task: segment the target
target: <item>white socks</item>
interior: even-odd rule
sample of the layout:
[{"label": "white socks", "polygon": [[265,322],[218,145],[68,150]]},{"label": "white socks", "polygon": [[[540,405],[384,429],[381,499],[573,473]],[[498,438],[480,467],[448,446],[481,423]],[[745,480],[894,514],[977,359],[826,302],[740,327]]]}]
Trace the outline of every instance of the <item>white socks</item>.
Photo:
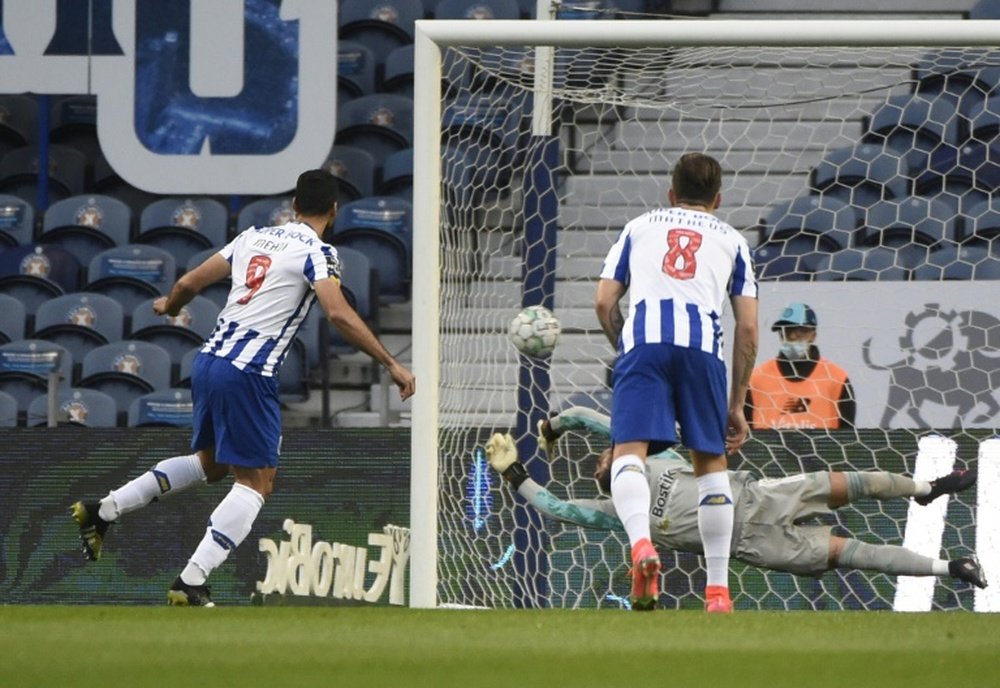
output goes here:
[{"label": "white socks", "polygon": [[114,521],[120,516],[144,507],[152,501],[186,489],[207,479],[197,454],[169,458],[159,462],[150,470],[112,492],[100,502],[99,517],[106,521]]},{"label": "white socks", "polygon": [[224,562],[230,551],[234,550],[247,536],[256,517],[264,502],[263,496],[251,488],[236,482],[230,491],[212,513],[204,536],[181,575],[183,582],[189,585],[203,585],[212,571]]},{"label": "white socks", "polygon": [[838,568],[851,568],[873,570],[892,575],[926,576],[931,575],[943,576],[949,574],[949,566],[947,561],[924,556],[900,546],[894,545],[876,545],[848,538],[836,564]]},{"label": "white socks", "polygon": [[649,515],[651,494],[644,463],[639,456],[633,454],[620,457],[614,460],[611,467],[611,489],[612,499],[616,512],[626,531],[631,545],[635,545],[640,540],[650,538],[650,519]]},{"label": "white socks", "polygon": [[696,479],[699,493],[698,524],[702,541],[707,571],[707,586],[719,586],[728,588],[728,569],[733,528],[734,510],[731,488],[727,471],[721,471],[702,475]]}]

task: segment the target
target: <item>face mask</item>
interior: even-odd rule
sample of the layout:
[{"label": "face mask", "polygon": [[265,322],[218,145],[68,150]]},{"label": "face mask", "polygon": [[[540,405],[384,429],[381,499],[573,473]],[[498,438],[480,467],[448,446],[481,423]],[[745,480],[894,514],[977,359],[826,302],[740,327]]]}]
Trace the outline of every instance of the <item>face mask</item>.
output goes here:
[{"label": "face mask", "polygon": [[810,350],[810,343],[804,342],[787,341],[781,343],[780,351],[783,356],[789,360],[795,361],[807,358]]}]

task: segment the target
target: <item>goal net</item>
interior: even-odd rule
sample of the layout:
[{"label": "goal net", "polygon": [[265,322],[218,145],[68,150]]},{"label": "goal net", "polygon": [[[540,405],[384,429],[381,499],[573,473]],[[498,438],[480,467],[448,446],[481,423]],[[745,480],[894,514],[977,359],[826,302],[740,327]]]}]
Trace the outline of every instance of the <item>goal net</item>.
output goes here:
[{"label": "goal net", "polygon": [[[560,499],[598,497],[591,473],[607,439],[568,434],[548,461],[533,438],[537,420],[573,405],[609,411],[608,371],[615,356],[593,315],[593,297],[604,255],[628,220],[666,201],[670,169],[681,153],[698,149],[716,156],[724,170],[720,217],[744,233],[754,250],[761,287],[761,361],[775,356],[779,344],[770,327],[788,302],[805,301],[819,313],[818,347],[848,372],[856,401],[847,430],[807,429],[794,424],[758,433],[730,466],[773,478],[810,470],[888,470],[911,474],[971,464],[1000,414],[991,378],[1000,344],[1000,313],[976,282],[997,277],[989,244],[998,228],[989,192],[1000,184],[1000,157],[990,145],[1000,129],[1000,107],[988,97],[1000,82],[1000,52],[975,47],[997,41],[997,31],[978,22],[759,22],[417,22],[415,187],[414,364],[422,385],[413,418],[411,605],[621,607],[629,592],[625,535],[558,524],[531,511],[486,465],[482,449],[491,433],[511,431],[530,474]],[[831,572],[816,580],[762,571],[733,562],[731,579],[738,608],[789,609],[987,608],[967,586],[946,579],[909,581],[866,572]],[[906,502],[862,502],[839,510],[834,531],[871,542],[913,545],[934,556],[957,557],[977,549],[985,561],[996,546],[986,528],[977,528],[977,495],[963,493],[932,519]],[[507,326],[522,306],[549,306],[561,323],[562,335],[550,359],[521,357],[507,337]],[[661,606],[700,607],[705,571],[695,554],[665,553]],[[918,445],[933,429],[952,442],[943,454]],[[917,543],[917,528],[931,539]]]}]

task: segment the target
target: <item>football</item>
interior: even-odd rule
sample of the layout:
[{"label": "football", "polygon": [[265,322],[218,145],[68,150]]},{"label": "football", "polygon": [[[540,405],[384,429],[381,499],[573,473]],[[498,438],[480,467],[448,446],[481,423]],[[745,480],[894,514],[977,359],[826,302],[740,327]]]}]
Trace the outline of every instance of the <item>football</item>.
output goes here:
[{"label": "football", "polygon": [[519,352],[525,355],[533,357],[547,357],[552,353],[558,341],[561,330],[559,322],[552,312],[543,306],[529,306],[520,311],[513,319],[510,324],[508,333],[512,342]]}]

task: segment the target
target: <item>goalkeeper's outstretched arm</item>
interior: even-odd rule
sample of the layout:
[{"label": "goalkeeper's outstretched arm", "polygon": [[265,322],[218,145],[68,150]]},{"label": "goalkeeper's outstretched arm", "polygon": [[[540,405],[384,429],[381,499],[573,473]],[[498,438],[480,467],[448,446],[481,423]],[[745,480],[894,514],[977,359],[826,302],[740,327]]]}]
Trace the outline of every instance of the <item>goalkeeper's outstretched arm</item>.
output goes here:
[{"label": "goalkeeper's outstretched arm", "polygon": [[486,446],[487,457],[491,467],[502,475],[507,482],[535,509],[548,516],[557,520],[586,527],[608,530],[623,528],[615,513],[612,503],[608,499],[564,500],[558,498],[531,478],[523,464],[519,461],[513,438],[508,434],[497,433],[492,436]]}]

